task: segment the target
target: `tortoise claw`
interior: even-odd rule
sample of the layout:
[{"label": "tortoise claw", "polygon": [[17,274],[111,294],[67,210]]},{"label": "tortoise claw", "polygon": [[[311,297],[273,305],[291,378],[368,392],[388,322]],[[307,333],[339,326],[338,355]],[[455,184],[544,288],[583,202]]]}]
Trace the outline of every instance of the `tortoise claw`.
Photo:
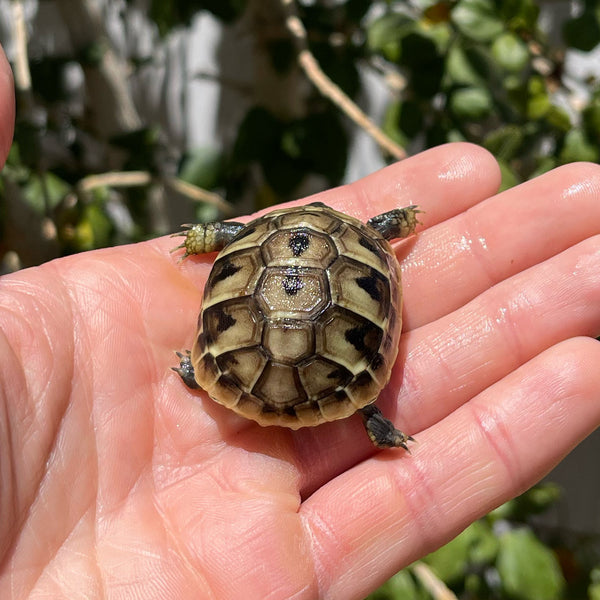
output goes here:
[{"label": "tortoise claw", "polygon": [[176,372],[190,389],[199,389],[198,383],[196,382],[194,369],[191,361],[190,352],[186,350],[187,352],[183,353],[176,351],[176,354],[180,360],[180,367],[171,367],[172,370]]}]

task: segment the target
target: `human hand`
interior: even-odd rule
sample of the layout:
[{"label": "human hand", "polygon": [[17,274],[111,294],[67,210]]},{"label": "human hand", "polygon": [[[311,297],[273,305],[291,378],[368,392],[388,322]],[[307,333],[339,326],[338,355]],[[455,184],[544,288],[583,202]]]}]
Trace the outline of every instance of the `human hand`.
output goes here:
[{"label": "human hand", "polygon": [[170,367],[176,365],[174,350],[190,347],[211,257],[191,258],[179,264],[170,238],[68,257],[0,279],[0,557],[0,597],[184,598],[361,598],[398,569],[449,540],[473,520],[535,483],[600,422],[600,345],[592,337],[600,334],[600,169],[592,165],[569,165],[495,197],[500,175],[493,159],[478,147],[460,144],[437,148],[396,164],[353,184],[312,198],[363,219],[393,207],[417,203],[425,212],[418,237],[397,244],[404,275],[404,331],[393,377],[378,403],[398,427],[417,438],[410,455],[398,450],[375,452],[357,416],[311,429],[261,428],[185,387]]}]

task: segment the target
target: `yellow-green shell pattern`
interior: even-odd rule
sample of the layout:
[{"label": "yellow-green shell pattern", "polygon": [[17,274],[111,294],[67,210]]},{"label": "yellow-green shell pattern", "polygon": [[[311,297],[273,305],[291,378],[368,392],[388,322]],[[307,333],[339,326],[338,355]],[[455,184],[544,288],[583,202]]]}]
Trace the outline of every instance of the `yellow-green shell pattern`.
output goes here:
[{"label": "yellow-green shell pattern", "polygon": [[196,381],[215,401],[262,425],[278,425],[296,429],[346,417],[375,400],[388,381],[396,357],[401,328],[401,302],[400,267],[391,246],[378,231],[354,218],[321,204],[277,210],[250,222],[218,255],[206,284],[196,338],[190,355]]}]

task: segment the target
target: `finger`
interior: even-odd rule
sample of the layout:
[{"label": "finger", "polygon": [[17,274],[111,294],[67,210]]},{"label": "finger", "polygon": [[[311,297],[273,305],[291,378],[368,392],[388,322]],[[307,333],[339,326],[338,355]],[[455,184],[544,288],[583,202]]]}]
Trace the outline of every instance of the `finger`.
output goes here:
[{"label": "finger", "polygon": [[575,338],[554,346],[496,384],[437,424],[422,433],[412,456],[385,453],[364,462],[322,487],[302,505],[300,513],[312,546],[321,595],[333,598],[361,598],[396,571],[451,539],[471,522],[534,484],[600,423],[600,372],[597,368],[600,358],[600,343],[588,338]]},{"label": "finger", "polygon": [[[405,309],[404,329],[412,329],[448,313],[461,306],[492,285],[554,255],[592,235],[600,233],[600,168],[596,165],[580,163],[566,166],[479,203],[457,216],[420,233],[402,263]],[[423,219],[428,226],[429,214]]]},{"label": "finger", "polygon": [[11,144],[15,117],[14,92],[12,74],[8,62],[0,46],[0,169],[3,165]]},{"label": "finger", "polygon": [[600,334],[600,235],[584,241],[547,261],[496,285],[465,306],[447,316],[402,336],[399,360],[405,369],[394,371],[389,387],[392,406],[400,406],[401,420],[409,423],[412,433],[428,427],[477,394],[547,348],[563,340],[579,335],[594,337]]}]

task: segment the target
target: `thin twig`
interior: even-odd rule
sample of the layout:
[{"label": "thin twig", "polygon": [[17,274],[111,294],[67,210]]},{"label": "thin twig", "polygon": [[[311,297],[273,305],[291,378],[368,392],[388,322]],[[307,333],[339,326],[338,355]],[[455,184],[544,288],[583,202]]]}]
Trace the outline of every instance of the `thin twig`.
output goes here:
[{"label": "thin twig", "polygon": [[14,29],[16,48],[14,67],[15,86],[19,92],[28,93],[31,91],[31,79],[27,48],[28,39],[23,5],[20,0],[15,0],[12,4],[13,9]]},{"label": "thin twig", "polygon": [[[86,176],[77,183],[77,192],[85,194],[101,187],[140,187],[152,184],[155,178],[147,171],[126,171],[124,172],[108,172]],[[168,177],[164,180],[164,184],[176,192],[191,200],[203,202],[214,206],[226,216],[233,216],[235,212],[233,206],[224,199],[220,195],[174,177]]]},{"label": "thin twig", "polygon": [[192,200],[203,202],[213,205],[221,211],[223,215],[229,217],[234,215],[235,211],[232,205],[224,199],[218,194],[184,181],[174,177],[166,178],[165,182],[170,188]]},{"label": "thin twig", "polygon": [[401,160],[407,156],[406,151],[387,136],[323,71],[308,46],[306,30],[297,13],[294,0],[280,0],[286,13],[286,27],[291,34],[298,51],[298,62],[308,78],[323,95],[328,98],[335,104],[351,119],[374,139],[381,147],[395,158]]},{"label": "thin twig", "polygon": [[411,570],[423,586],[435,600],[457,600],[456,595],[447,587],[443,581],[439,579],[425,563],[418,561],[411,566]]},{"label": "thin twig", "polygon": [[100,174],[89,175],[81,179],[77,184],[77,188],[80,193],[88,193],[100,187],[139,187],[149,185],[152,181],[152,177],[150,173],[145,171],[127,171],[123,172],[108,172]]}]

